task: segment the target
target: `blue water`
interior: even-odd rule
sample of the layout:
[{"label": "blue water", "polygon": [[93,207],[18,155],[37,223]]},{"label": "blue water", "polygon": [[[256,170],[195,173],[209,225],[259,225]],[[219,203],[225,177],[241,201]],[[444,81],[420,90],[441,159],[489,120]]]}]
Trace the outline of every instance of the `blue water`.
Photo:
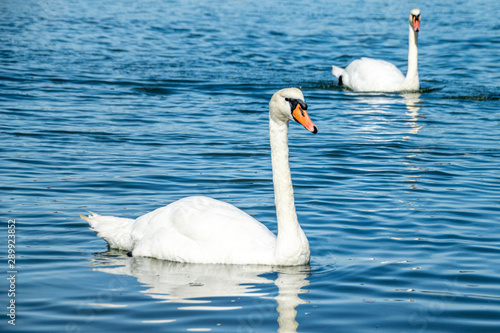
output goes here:
[{"label": "blue water", "polygon": [[[189,332],[420,332],[500,332],[500,30],[498,1],[303,1],[292,4],[285,1],[9,1],[0,1],[0,126],[1,244],[7,244],[9,227],[15,219],[15,267],[8,267],[7,245],[0,248],[0,326],[2,331],[37,332]],[[144,258],[129,258],[122,252],[110,250],[78,216],[89,211],[134,218],[187,195],[206,195],[229,202],[246,211],[276,232],[268,137],[268,101],[274,92],[287,86],[301,86],[319,134],[313,135],[295,123],[290,125],[290,159],[299,219],[311,245],[311,266],[295,268],[180,264]],[[369,56],[389,60],[406,72],[408,12],[418,6],[422,13],[419,52],[420,92],[409,94],[359,94],[338,88],[330,72],[332,63],[343,67],[356,57]],[[15,300],[15,327],[7,322],[10,301]],[[15,269],[15,296],[8,296],[10,272]]]}]

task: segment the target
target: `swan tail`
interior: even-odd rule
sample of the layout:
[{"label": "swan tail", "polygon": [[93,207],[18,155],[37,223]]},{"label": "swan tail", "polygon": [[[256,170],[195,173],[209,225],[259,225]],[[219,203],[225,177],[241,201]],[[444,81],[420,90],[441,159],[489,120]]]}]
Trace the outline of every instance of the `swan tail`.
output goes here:
[{"label": "swan tail", "polygon": [[132,250],[133,242],[131,235],[131,231],[133,223],[136,220],[109,216],[104,216],[88,211],[92,215],[86,216],[80,214],[80,217],[88,222],[91,229],[97,233],[97,236],[103,238],[108,243],[111,248],[126,250]]},{"label": "swan tail", "polygon": [[345,70],[343,68],[339,67],[333,65],[332,68],[332,73],[335,77],[339,78],[344,74]]}]

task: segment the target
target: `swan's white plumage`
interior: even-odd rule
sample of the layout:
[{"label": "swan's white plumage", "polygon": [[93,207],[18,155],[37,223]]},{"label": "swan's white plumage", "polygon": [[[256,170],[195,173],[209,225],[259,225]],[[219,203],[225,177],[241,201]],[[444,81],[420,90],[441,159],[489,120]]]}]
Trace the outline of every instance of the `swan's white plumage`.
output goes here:
[{"label": "swan's white plumage", "polygon": [[408,71],[406,76],[393,64],[384,60],[368,58],[366,57],[352,61],[345,69],[337,66],[332,66],[332,74],[338,78],[340,83],[349,88],[355,91],[366,92],[387,92],[419,90],[418,63],[418,32],[420,29],[420,10],[414,9],[410,12],[409,19],[409,41],[408,64]]},{"label": "swan's white plumage", "polygon": [[[288,163],[288,149],[287,136],[289,120],[297,120],[315,134],[318,130],[310,120],[305,110],[302,92],[295,88],[288,88],[275,93],[270,103],[270,128],[274,186],[278,225],[278,236],[274,235],[267,227],[243,211],[228,203],[202,196],[186,197],[142,216],[134,220],[94,214],[81,217],[89,222],[92,229],[112,247],[129,251],[135,256],[151,257],[181,262],[200,263],[289,265],[301,265],[309,262],[310,253],[308,241],[297,220],[293,196],[293,191]],[[296,107],[300,114],[292,113]],[[305,116],[304,121],[300,118]]]},{"label": "swan's white plumage", "polygon": [[389,62],[382,60],[363,57],[363,58],[355,60],[349,64],[344,73],[342,73],[342,83],[347,86],[356,91],[397,91],[405,80],[405,77],[402,73],[396,66]]},{"label": "swan's white plumage", "polygon": [[243,211],[228,203],[202,196],[195,196],[181,199],[165,207],[160,208],[137,219],[132,228],[132,247],[126,250],[133,250],[134,255],[159,258],[182,262],[222,263],[243,260],[249,263],[257,263],[260,257],[268,257],[272,254],[276,240],[275,235],[261,223]]}]

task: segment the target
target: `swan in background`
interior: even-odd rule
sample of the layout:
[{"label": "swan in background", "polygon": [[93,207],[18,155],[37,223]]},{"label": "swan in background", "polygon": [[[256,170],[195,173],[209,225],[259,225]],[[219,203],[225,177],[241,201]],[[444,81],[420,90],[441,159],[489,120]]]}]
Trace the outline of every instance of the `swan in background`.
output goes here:
[{"label": "swan in background", "polygon": [[418,61],[418,33],[420,29],[420,9],[413,9],[409,15],[409,41],[408,66],[406,78],[403,74],[396,66],[389,62],[382,60],[363,57],[352,62],[344,69],[336,66],[332,66],[332,74],[338,78],[340,85],[343,85],[355,91],[366,92],[384,92],[407,91],[419,90]]},{"label": "swan in background", "polygon": [[89,216],[80,216],[89,222],[91,228],[113,248],[130,251],[133,256],[150,257],[188,263],[253,264],[293,266],[307,264],[310,259],[310,250],[308,241],[298,222],[295,206],[288,156],[288,131],[289,121],[293,120],[301,124],[312,133],[317,133],[317,128],[306,113],[307,106],[302,93],[298,88],[288,88],[275,92],[269,104],[269,125],[272,167],[278,230],[277,237],[266,227],[248,214],[230,204],[204,196],[194,196],[181,199],[140,217],[135,220],[131,219],[100,215],[93,213]]}]

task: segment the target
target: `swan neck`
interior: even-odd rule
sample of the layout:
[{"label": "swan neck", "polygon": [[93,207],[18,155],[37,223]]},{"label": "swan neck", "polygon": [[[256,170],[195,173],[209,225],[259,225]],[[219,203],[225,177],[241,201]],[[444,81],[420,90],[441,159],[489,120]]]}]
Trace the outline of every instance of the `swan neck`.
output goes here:
[{"label": "swan neck", "polygon": [[273,179],[278,231],[275,255],[276,264],[290,265],[307,263],[309,260],[309,246],[307,239],[298,222],[295,206],[293,188],[289,163],[288,134],[288,121],[284,122],[280,120],[275,120],[271,115],[270,120],[270,137]]},{"label": "swan neck", "polygon": [[408,67],[407,74],[405,80],[404,87],[409,90],[419,90],[418,61],[418,33],[413,30],[411,26],[409,26],[409,40],[408,63]]},{"label": "swan neck", "polygon": [[281,233],[286,231],[291,226],[298,225],[298,221],[295,208],[293,188],[289,164],[288,131],[288,122],[280,124],[272,119],[270,122],[270,132],[272,167],[275,199],[278,228],[278,238]]}]

